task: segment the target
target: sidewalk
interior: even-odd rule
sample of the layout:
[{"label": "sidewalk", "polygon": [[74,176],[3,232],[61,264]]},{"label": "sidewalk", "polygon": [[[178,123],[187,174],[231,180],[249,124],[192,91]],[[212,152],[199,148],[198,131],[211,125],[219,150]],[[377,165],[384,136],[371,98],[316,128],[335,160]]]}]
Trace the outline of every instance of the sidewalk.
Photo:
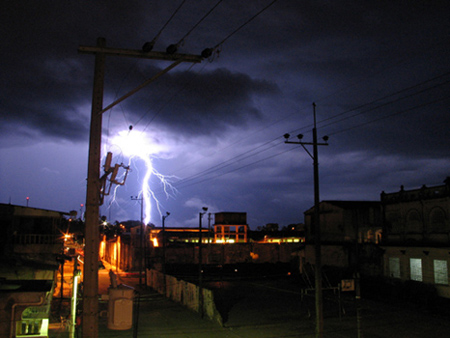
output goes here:
[{"label": "sidewalk", "polygon": [[[108,305],[108,288],[110,284],[109,272],[110,266],[105,262],[105,269],[99,271],[99,293],[100,297],[99,306],[100,315],[99,320],[98,337],[112,337],[116,338],[123,337],[140,337],[195,338],[208,338],[257,337],[254,335],[245,335],[235,334],[231,328],[224,328],[219,325],[208,320],[200,317],[200,315],[172,301],[167,299],[152,289],[139,285],[139,273],[126,273],[122,271],[118,271],[117,275],[118,279],[118,284],[123,284],[132,287],[136,290],[137,295],[134,300],[133,317],[134,324],[132,329],[126,330],[114,330],[108,329],[107,307]],[[66,329],[64,329],[60,323],[51,323],[49,330],[49,338],[66,338],[70,337]],[[77,332],[74,337],[80,337],[81,332]],[[117,270],[113,268],[114,273]]]}]

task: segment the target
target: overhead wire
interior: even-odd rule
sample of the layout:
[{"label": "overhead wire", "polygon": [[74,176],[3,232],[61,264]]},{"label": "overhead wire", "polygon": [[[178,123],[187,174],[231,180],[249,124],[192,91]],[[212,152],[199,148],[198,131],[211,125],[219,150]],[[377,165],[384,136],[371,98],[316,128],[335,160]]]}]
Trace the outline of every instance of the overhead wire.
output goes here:
[{"label": "overhead wire", "polygon": [[153,40],[154,42],[161,35],[163,31],[172,20],[184,4],[186,1],[187,0],[183,0],[180,4],[172,14],[170,17],[162,27]]},{"label": "overhead wire", "polygon": [[288,148],[287,150],[273,154],[271,155],[255,161],[241,166],[236,168],[231,169],[223,173],[220,173],[212,177],[206,177],[198,181],[179,187],[175,184],[175,188],[178,190],[179,189],[198,184],[215,179],[246,168],[270,159],[277,157],[286,153],[295,150],[295,146],[294,148]]},{"label": "overhead wire", "polygon": [[193,30],[194,30],[211,14],[214,10],[223,0],[219,0],[208,12],[204,14],[204,15],[187,33],[180,39],[178,43],[170,45],[167,48],[167,53],[172,54],[176,53],[179,46],[183,44],[185,39],[191,34]]},{"label": "overhead wire", "polygon": [[386,119],[412,111],[435,103],[443,101],[450,98],[450,96],[445,96],[447,97],[443,97],[418,105],[414,106],[404,110],[398,111],[388,115],[369,121],[338,131],[329,134],[329,137],[330,136],[338,134],[364,126]]},{"label": "overhead wire", "polygon": [[260,15],[270,7],[276,2],[279,0],[274,0],[271,2],[255,14],[249,19],[242,24],[223,39],[212,48],[208,48],[206,49],[202,52],[202,56],[207,57],[208,57],[222,45],[230,38],[240,30],[243,28],[257,17]]},{"label": "overhead wire", "polygon": [[[273,142],[276,139],[266,142],[258,147],[240,154],[232,158],[222,162],[189,177],[183,179],[175,185],[178,185],[177,190],[183,188],[217,178],[225,175],[248,167],[274,157],[278,156],[287,152],[287,150],[264,158],[218,174],[212,177],[205,177],[199,181],[194,181],[202,175],[210,175],[241,160],[244,155],[249,154],[245,159],[249,158],[272,148],[273,146],[269,148],[261,150],[253,155],[251,152]],[[367,125],[385,119],[390,118],[394,116],[403,114],[449,98],[447,97],[441,97],[441,98],[412,107],[366,122],[359,124],[355,126],[328,134],[328,136],[334,135]],[[361,107],[365,107],[371,104],[396,95],[443,77],[446,75],[450,74],[449,72],[414,85],[385,96],[344,112],[345,113],[353,111]],[[385,106],[398,102],[399,100],[409,98],[424,92],[444,85],[450,82],[450,81],[446,81],[395,100],[390,101],[369,110],[378,109]],[[331,120],[335,117],[342,116],[342,113],[321,121],[320,122]],[[365,111],[346,118],[344,119],[350,119],[368,111]],[[341,120],[325,125],[327,126],[341,122]],[[187,182],[187,186],[183,184]]]},{"label": "overhead wire", "polygon": [[[232,158],[217,164],[209,168],[195,174],[187,178],[182,179],[181,184],[180,182],[181,187],[177,185],[176,188],[184,188],[186,183],[193,181],[199,178],[202,178],[201,183],[205,180],[204,176],[212,174],[217,171],[222,170],[225,168],[229,167],[235,163],[240,161],[240,157],[243,157],[248,154],[244,159],[248,159],[257,155],[261,153],[269,150],[279,145],[279,143],[274,144],[259,151],[255,153],[255,150],[263,147],[270,143],[273,143],[273,141],[268,141],[257,147]],[[221,176],[233,172],[239,169],[233,169],[218,176]],[[263,158],[265,159],[271,158],[269,157]],[[255,162],[252,163],[257,163],[259,160]],[[214,177],[218,177],[217,175]],[[246,167],[247,165],[243,166]],[[193,185],[191,184],[187,185]]]},{"label": "overhead wire", "polygon": [[[406,92],[431,82],[444,77],[450,75],[450,71],[440,75],[426,80],[417,84],[410,86],[395,92],[376,99],[345,111],[327,118],[321,120],[316,124],[323,124],[324,122],[332,120],[341,116],[362,108],[369,106],[373,104],[384,100],[398,95],[402,93]],[[399,101],[399,100],[411,97],[425,91],[433,89],[441,85],[449,83],[450,81],[445,82],[434,86],[409,95],[405,96],[394,101],[391,101],[371,109],[367,111],[370,111],[376,109],[390,103]],[[357,116],[358,115],[353,115],[350,117]],[[337,122],[343,121],[342,119]],[[328,126],[328,124],[324,126]]]},{"label": "overhead wire", "polygon": [[[236,29],[222,40],[213,48],[216,49],[224,43],[231,37],[253,20],[259,15],[275,3],[278,0],[274,0],[262,9],[243,24]],[[222,1],[219,1],[192,29],[181,39],[179,43],[183,42],[186,37],[207,17],[218,5]],[[332,117],[318,122],[319,124],[323,124],[326,121],[333,119],[348,113],[348,111],[336,115]],[[379,119],[387,118],[391,116],[397,115],[402,112],[398,112]],[[351,116],[345,119],[349,119],[361,114],[363,113],[361,113]],[[369,105],[375,102],[375,101],[362,105],[365,106]],[[234,158],[240,158],[238,157],[245,155],[243,154],[239,154]],[[146,129],[150,123],[154,120],[156,116],[147,124]],[[367,122],[361,125],[365,125],[376,121],[376,120],[371,122]],[[361,106],[352,109],[351,111],[361,108]],[[343,132],[351,129],[348,129],[338,132],[332,134]],[[231,160],[225,161],[225,163],[232,161],[234,159],[229,159]],[[326,127],[334,123],[330,123],[325,125]],[[388,97],[395,95],[395,93],[387,96]],[[391,104],[392,102],[384,104],[384,105]],[[335,123],[341,122],[341,120],[334,122]],[[206,170],[207,171],[211,171],[212,168]],[[213,168],[218,167],[216,164]],[[138,121],[142,120],[142,116]],[[379,108],[379,107],[375,108],[371,110]],[[171,97],[173,98],[176,94]],[[401,91],[408,90],[405,89]],[[382,100],[382,98],[377,100]],[[159,111],[157,114],[161,113]],[[258,161],[253,163],[260,162]],[[410,110],[406,110],[405,112]],[[238,141],[238,143],[242,141]],[[273,141],[267,142],[269,143]],[[229,166],[230,164],[226,165]]]},{"label": "overhead wire", "polygon": [[[153,47],[157,40],[161,35],[165,29],[179,11],[185,3],[188,0],[182,0],[178,7],[175,9],[169,18],[163,25],[155,36],[152,40],[151,42],[146,42],[142,48],[145,52],[149,52]],[[124,77],[118,89],[117,89],[115,98],[117,99],[118,95],[118,93],[124,82],[126,78],[130,73],[132,68],[136,66],[137,60],[130,68],[127,73]],[[127,125],[130,125],[129,121],[122,106],[123,105],[120,105],[125,121]],[[137,122],[133,124],[135,126],[140,122],[145,115],[145,114],[139,118]],[[110,113],[113,110],[111,109]],[[152,119],[153,120],[156,116]]]},{"label": "overhead wire", "polygon": [[[431,87],[423,89],[419,91],[410,94],[381,104],[359,112],[355,114],[345,117],[333,122],[327,124],[321,126],[325,127],[353,118],[381,108],[394,103],[422,94],[428,91],[442,86],[450,83],[450,80],[439,84],[437,84]],[[339,114],[340,117],[343,114]],[[366,105],[363,106],[367,106],[367,103]]]}]

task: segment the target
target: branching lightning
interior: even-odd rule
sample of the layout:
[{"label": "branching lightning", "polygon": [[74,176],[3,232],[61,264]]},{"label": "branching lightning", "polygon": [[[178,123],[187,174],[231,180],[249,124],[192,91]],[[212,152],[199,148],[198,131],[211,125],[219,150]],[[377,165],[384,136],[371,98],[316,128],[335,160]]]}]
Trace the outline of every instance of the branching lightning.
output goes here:
[{"label": "branching lightning", "polygon": [[166,196],[168,198],[176,194],[176,190],[171,184],[169,180],[173,176],[166,176],[158,172],[153,165],[153,159],[165,151],[164,147],[155,142],[144,133],[131,129],[119,132],[112,140],[111,144],[118,147],[124,156],[129,159],[130,167],[135,159],[142,160],[145,165],[146,171],[142,181],[140,196],[142,197],[143,209],[143,218],[144,224],[148,224],[151,218],[152,202],[153,201],[161,217],[162,215],[161,205],[154,191],[150,185],[152,176],[156,177],[159,181]]}]

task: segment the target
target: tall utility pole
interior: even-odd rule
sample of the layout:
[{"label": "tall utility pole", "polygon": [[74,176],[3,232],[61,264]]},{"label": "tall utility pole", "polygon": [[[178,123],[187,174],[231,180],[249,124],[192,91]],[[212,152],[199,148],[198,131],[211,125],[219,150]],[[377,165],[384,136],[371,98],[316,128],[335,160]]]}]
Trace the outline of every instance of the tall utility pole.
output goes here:
[{"label": "tall utility pole", "polygon": [[[83,337],[89,337],[96,338],[98,335],[98,269],[99,245],[99,221],[100,191],[101,187],[100,180],[101,140],[102,115],[98,113],[102,110],[103,100],[104,74],[105,66],[105,57],[104,53],[96,53],[92,102],[90,132],[87,187],[85,217],[85,227],[84,272],[83,281],[84,285],[83,292]],[[105,39],[99,38],[97,41],[97,48],[103,48],[106,44]]]},{"label": "tall utility pole", "polygon": [[175,61],[172,65],[145,82],[128,94],[107,107],[108,109],[117,104],[177,65],[182,62],[194,62],[199,63],[204,59],[200,56],[183,54],[169,54],[161,52],[107,48],[105,38],[98,38],[96,47],[82,46],[78,48],[79,53],[95,54],[95,65],[91,117],[89,151],[85,219],[85,248],[83,306],[83,317],[82,338],[98,338],[98,277],[99,235],[99,207],[101,203],[100,165],[101,145],[102,113],[107,110],[103,108],[103,96],[105,61],[105,56],[109,55],[160,60]]},{"label": "tall utility pole", "polygon": [[166,216],[162,216],[162,269],[164,281],[164,294],[166,297],[166,291],[167,287],[166,282],[166,245],[165,226],[165,220],[170,214],[170,212],[166,212]]},{"label": "tall utility pole", "polygon": [[[314,126],[312,131],[313,135],[313,142],[302,142],[303,134],[296,135],[299,141],[289,141],[290,134],[285,134],[284,136],[286,140],[285,143],[301,145],[308,154],[313,159],[314,177],[314,233],[315,265],[315,297],[316,319],[316,337],[321,338],[323,337],[323,301],[322,284],[321,261],[321,243],[320,220],[319,205],[320,207],[319,184],[318,155],[318,145],[327,145],[328,136],[323,137],[324,143],[318,143],[317,138],[315,102],[313,104]],[[313,145],[313,154],[304,146],[307,145]]]},{"label": "tall utility pole", "polygon": [[144,227],[145,229],[143,222],[143,199],[142,195],[141,197],[136,196],[136,197],[131,196],[131,200],[139,201],[141,206],[140,213],[140,253],[139,257],[140,259],[139,266],[140,270],[139,277],[139,285],[142,285],[142,277],[145,253],[144,250]]},{"label": "tall utility pole", "polygon": [[198,251],[198,275],[199,275],[198,279],[199,289],[198,302],[198,306],[199,312],[202,318],[203,318],[203,291],[202,274],[203,276],[202,269],[202,219],[203,215],[207,212],[208,208],[207,207],[203,207],[203,212],[199,212],[199,230]]}]

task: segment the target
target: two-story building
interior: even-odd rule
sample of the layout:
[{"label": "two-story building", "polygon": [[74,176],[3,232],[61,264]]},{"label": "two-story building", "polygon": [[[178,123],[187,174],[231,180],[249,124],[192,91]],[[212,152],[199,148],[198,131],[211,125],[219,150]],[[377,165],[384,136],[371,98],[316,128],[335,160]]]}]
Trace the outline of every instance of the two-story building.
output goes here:
[{"label": "two-story building", "polygon": [[47,337],[50,311],[50,304],[52,299],[56,276],[64,246],[64,237],[61,231],[65,216],[70,215],[62,212],[20,206],[8,204],[0,204],[0,332],[6,337]]},{"label": "two-story building", "polygon": [[443,185],[428,187],[424,185],[420,188],[407,190],[402,186],[399,191],[391,193],[382,192],[381,196],[384,218],[383,240],[384,258],[384,276],[406,282],[410,280],[434,285],[439,296],[450,298],[449,276],[450,246],[450,178],[446,178]]},{"label": "two-story building", "polygon": [[[353,201],[325,200],[319,203],[320,228],[321,238],[321,265],[340,269],[344,271],[357,271],[372,275],[380,273],[381,257],[377,244],[382,240],[382,222],[381,203],[377,201]],[[313,207],[304,212],[306,236],[304,249],[300,253],[300,271],[304,272],[304,267],[308,264],[315,265],[315,233],[314,216],[315,208]]]}]

